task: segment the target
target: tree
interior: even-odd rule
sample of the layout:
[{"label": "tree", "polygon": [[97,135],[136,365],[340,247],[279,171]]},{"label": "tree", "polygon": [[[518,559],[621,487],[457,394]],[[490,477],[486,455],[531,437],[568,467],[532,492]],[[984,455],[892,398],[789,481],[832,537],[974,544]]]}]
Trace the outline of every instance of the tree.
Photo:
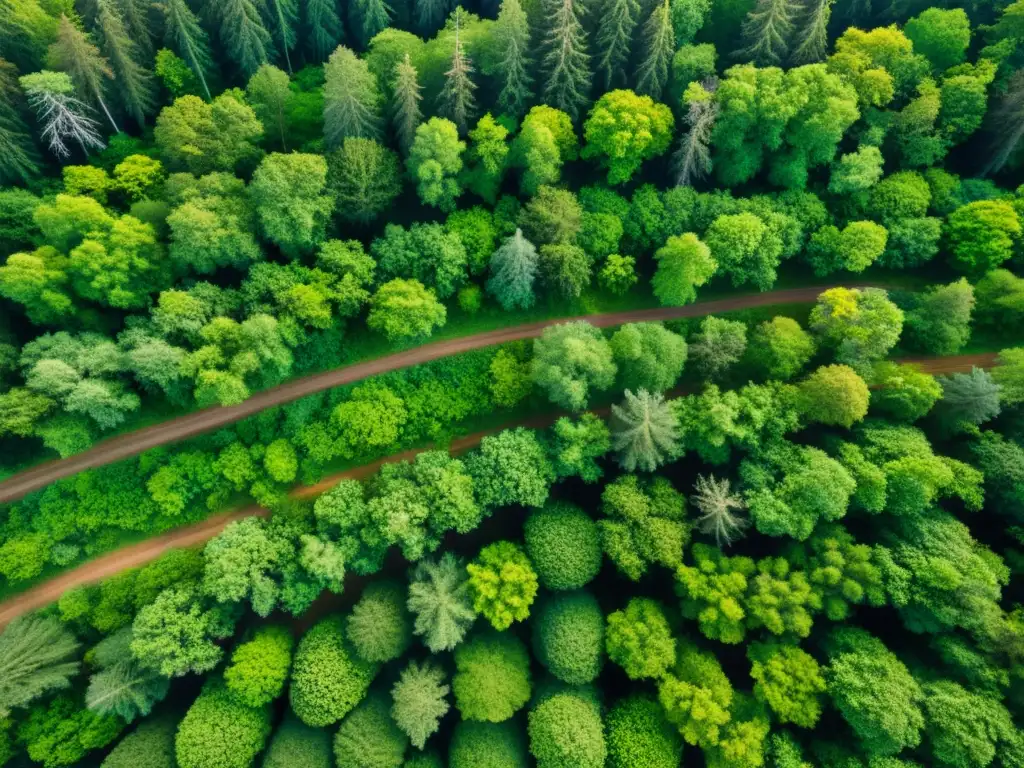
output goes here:
[{"label": "tree", "polygon": [[782,244],[778,237],[758,215],[748,212],[718,216],[705,233],[704,240],[710,250],[712,258],[724,272],[729,275],[734,286],[752,283],[761,290],[767,290],[774,284],[782,250]]},{"label": "tree", "polygon": [[575,411],[586,409],[591,387],[600,390],[608,389],[613,384],[616,372],[610,345],[597,329],[585,322],[572,322],[553,326],[545,330],[535,342],[532,375],[535,383],[546,390],[552,402]]},{"label": "tree", "polygon": [[801,25],[795,37],[800,41],[792,51],[791,60],[797,64],[805,64],[819,62],[826,58],[829,43],[828,30],[834,0],[812,0],[803,10]]},{"label": "tree", "polygon": [[[561,177],[561,169],[565,159],[556,136],[562,116],[569,122],[568,114],[542,105],[531,109],[524,120],[519,133],[512,143],[510,163],[522,169],[520,180],[520,188],[525,194],[536,195],[547,185],[557,183]],[[575,155],[575,135],[568,122],[573,141],[571,150]],[[553,126],[552,121],[545,118],[552,113],[559,117]]]},{"label": "tree", "polygon": [[442,116],[450,119],[456,126],[460,134],[466,134],[476,111],[475,98],[473,94],[477,86],[472,82],[471,76],[475,69],[463,50],[459,34],[460,30],[461,6],[455,10],[455,35],[454,46],[450,68],[444,74],[445,80],[443,88],[438,98],[438,109]]},{"label": "tree", "polygon": [[612,443],[615,450],[619,452],[618,462],[627,472],[639,468],[643,471],[653,471],[670,458],[677,454],[679,436],[677,419],[661,395],[641,389],[634,393],[628,389],[624,393],[625,399],[623,405],[612,405]]},{"label": "tree", "polygon": [[252,109],[234,93],[228,91],[218,96],[209,105],[196,96],[181,96],[170,106],[163,109],[157,119],[153,136],[166,164],[173,170],[187,170],[196,176],[214,171],[231,171],[242,162],[250,162],[258,158],[261,153],[255,143],[262,137],[263,127]]},{"label": "tree", "polygon": [[717,378],[742,358],[747,347],[746,325],[741,322],[709,316],[702,321],[699,332],[691,342],[689,349],[691,358],[706,377]]},{"label": "tree", "polygon": [[465,187],[493,205],[497,199],[506,165],[506,159],[510,149],[507,140],[509,133],[507,128],[495,121],[488,112],[478,121],[476,126],[469,134],[470,143],[465,174]]},{"label": "tree", "polygon": [[78,641],[54,618],[27,617],[12,622],[0,636],[2,675],[0,679],[0,710],[6,717],[12,710],[25,707],[48,692],[64,689],[70,685],[70,679],[79,671],[79,663],[74,658],[79,648]]},{"label": "tree", "polygon": [[675,182],[677,186],[691,186],[693,182],[705,178],[712,170],[711,141],[714,128],[719,112],[719,106],[712,96],[718,84],[716,80],[707,80],[703,84],[693,83],[688,85],[682,99],[686,106],[686,114],[685,121],[688,129],[681,135],[679,146],[673,156],[673,165],[675,169]]},{"label": "tree", "polygon": [[850,428],[854,422],[862,420],[867,413],[869,397],[868,385],[851,367],[843,365],[821,366],[799,385],[802,413],[811,421],[829,425],[836,425]]},{"label": "tree", "polygon": [[716,546],[730,545],[749,526],[749,521],[738,514],[747,508],[741,495],[731,492],[731,485],[728,479],[717,479],[712,475],[708,476],[698,475],[694,488],[696,493],[692,498],[692,502],[702,514],[695,522],[695,527],[701,532],[707,535],[714,534]]},{"label": "tree", "polygon": [[262,64],[249,80],[246,89],[246,95],[256,114],[267,130],[273,128],[279,139],[281,150],[287,152],[287,115],[294,101],[294,95],[290,88],[290,80],[288,74],[270,64]]},{"label": "tree", "polygon": [[561,243],[541,245],[539,263],[546,284],[567,299],[577,299],[591,282],[591,263],[584,250],[576,245]]},{"label": "tree", "polygon": [[260,66],[268,62],[273,44],[271,35],[266,28],[260,14],[258,5],[252,0],[226,0],[219,9],[220,36],[226,46],[228,54],[246,77],[255,73]]},{"label": "tree", "polygon": [[613,335],[610,341],[613,357],[619,369],[619,379],[624,389],[635,391],[642,389],[652,392],[666,392],[675,384],[682,372],[687,353],[686,344],[682,337],[655,323],[626,324]]},{"label": "tree", "polygon": [[605,718],[608,768],[675,768],[682,763],[683,741],[675,727],[666,719],[663,709],[655,699],[646,695],[636,694],[620,700],[613,705]]},{"label": "tree", "polygon": [[307,44],[314,61],[323,61],[332,53],[344,39],[344,28],[338,10],[337,4],[332,0],[307,0],[303,4],[303,29],[306,34]]},{"label": "tree", "polygon": [[457,234],[445,231],[440,225],[433,223],[415,223],[407,230],[396,224],[388,224],[385,228],[384,236],[373,241],[371,251],[377,262],[380,278],[407,277],[415,278],[431,288],[442,298],[449,298],[466,279],[467,256],[466,250]]},{"label": "tree", "polygon": [[165,38],[177,51],[198,79],[207,100],[213,100],[206,79],[213,66],[208,37],[195,15],[190,9],[186,0],[166,0],[161,7],[165,21]]},{"label": "tree", "polygon": [[207,686],[189,709],[179,727],[175,742],[175,752],[178,765],[182,768],[211,768],[216,765],[228,768],[242,768],[251,764],[263,749],[271,731],[271,714],[269,708],[251,708],[237,701],[222,685],[215,682]]},{"label": "tree", "polygon": [[456,648],[454,655],[455,669],[452,685],[456,706],[463,720],[490,723],[501,723],[508,720],[529,701],[531,692],[530,657],[524,644],[512,632],[499,632],[487,629]]},{"label": "tree", "polygon": [[536,759],[538,768],[602,768],[605,764],[607,750],[599,706],[585,693],[578,693],[571,688],[563,692],[558,692],[540,701],[528,714],[528,731],[531,753]]},{"label": "tree", "polygon": [[39,172],[39,158],[27,127],[16,105],[22,99],[15,67],[0,58],[0,179],[7,183],[18,181],[26,183],[32,180]]},{"label": "tree", "polygon": [[813,657],[798,647],[771,642],[750,644],[747,654],[752,663],[751,676],[755,680],[754,691],[755,697],[769,706],[782,723],[790,723],[806,728],[814,728],[822,712],[821,696],[825,691],[826,685],[819,666]]},{"label": "tree", "polygon": [[658,265],[657,270],[652,280],[653,290],[662,305],[669,306],[682,306],[696,299],[696,288],[707,283],[717,270],[718,264],[711,255],[710,249],[694,233],[687,233],[680,236],[671,236],[655,254]]},{"label": "tree", "polygon": [[205,546],[204,555],[206,562],[203,578],[203,591],[222,604],[249,599],[257,615],[265,618],[274,610],[280,598],[281,586],[274,577],[292,553],[288,542],[273,534],[259,518],[248,518],[233,523]]},{"label": "tree", "polygon": [[881,362],[875,365],[872,384],[871,407],[894,419],[909,422],[915,421],[927,414],[942,395],[942,388],[935,378],[912,365]]},{"label": "tree", "polygon": [[796,321],[789,317],[777,316],[758,325],[752,334],[747,350],[748,356],[754,364],[761,368],[773,379],[787,380],[797,374],[806,364],[815,353],[815,345],[813,340]]},{"label": "tree", "polygon": [[543,185],[538,192],[520,212],[517,222],[531,241],[542,245],[551,244],[572,245],[581,228],[582,209],[576,196],[568,190]]},{"label": "tree", "polygon": [[743,23],[742,29],[743,41],[747,46],[733,54],[738,58],[752,61],[760,66],[778,65],[788,56],[794,29],[794,21],[798,11],[797,5],[790,0],[758,0],[757,5],[748,14]]},{"label": "tree", "polygon": [[630,50],[634,32],[640,12],[640,7],[636,0],[609,0],[599,19],[595,43],[598,53],[596,71],[603,76],[605,90],[610,90],[616,85],[624,83],[626,79],[626,67],[630,57]]},{"label": "tree", "polygon": [[981,200],[966,204],[949,215],[945,227],[945,234],[954,267],[973,275],[979,275],[998,267],[1012,255],[1014,244],[1020,237],[1022,230],[1016,211],[1009,203],[999,200]]},{"label": "tree", "polygon": [[128,112],[139,126],[144,126],[146,115],[151,113],[155,107],[155,99],[152,74],[138,63],[140,55],[136,42],[126,28],[120,14],[111,4],[111,0],[96,0],[97,9],[96,26],[100,34],[102,48],[117,78],[121,98]]},{"label": "tree", "polygon": [[463,191],[457,178],[463,167],[462,154],[466,147],[465,142],[459,140],[457,126],[449,120],[434,117],[417,127],[414,140],[406,162],[410,176],[415,180],[420,198],[425,204],[434,206],[447,213],[455,210],[456,200]]},{"label": "tree", "polygon": [[424,643],[433,654],[451,650],[460,643],[476,617],[469,591],[468,576],[462,563],[452,553],[446,553],[436,562],[424,560],[418,563],[411,577],[407,606],[415,616],[414,633],[423,637]]},{"label": "tree", "polygon": [[401,192],[400,162],[396,153],[371,139],[345,138],[339,149],[327,154],[327,188],[334,197],[336,213],[346,220],[364,224],[371,222],[390,207]]},{"label": "tree", "polygon": [[836,349],[837,362],[855,365],[883,358],[899,339],[903,324],[904,313],[892,303],[884,290],[874,288],[858,289],[835,288],[823,291],[810,315],[810,328],[827,344]]},{"label": "tree", "polygon": [[904,32],[913,44],[914,52],[928,59],[935,71],[942,72],[964,61],[971,36],[970,22],[966,12],[961,8],[948,9],[930,8],[905,22]]},{"label": "tree", "polygon": [[334,207],[334,200],[326,193],[328,165],[324,158],[316,155],[292,153],[286,154],[272,153],[263,160],[255,171],[249,190],[264,236],[292,258],[316,248],[326,239],[326,226]]},{"label": "tree", "polygon": [[1019,743],[1019,735],[1008,711],[998,699],[966,688],[950,680],[939,680],[923,685],[925,697],[923,708],[926,720],[926,734],[932,755],[942,765],[982,766],[991,764],[997,755],[1019,750],[1019,747],[1009,747],[1010,743]]},{"label": "tree", "polygon": [[412,627],[411,618],[406,608],[406,597],[403,585],[389,581],[377,581],[368,585],[349,617],[346,628],[347,638],[360,658],[367,662],[378,664],[399,658],[407,651],[412,639]]},{"label": "tree", "polygon": [[340,45],[331,56],[325,66],[324,107],[325,138],[329,146],[336,148],[348,137],[379,139],[381,135],[381,118],[380,113],[381,97],[376,79],[370,71],[365,61],[358,58],[352,50]]},{"label": "tree", "polygon": [[814,269],[816,275],[822,276],[836,271],[843,270],[857,273],[862,272],[882,256],[886,248],[888,236],[887,229],[871,221],[856,221],[848,224],[841,230],[831,225],[824,226],[813,234],[808,244],[808,259]]},{"label": "tree", "polygon": [[179,719],[172,715],[163,715],[146,720],[119,742],[104,760],[102,768],[171,768],[175,767],[174,742]]},{"label": "tree", "polygon": [[335,762],[338,768],[355,768],[366,765],[383,767],[401,765],[403,757],[408,747],[408,738],[391,717],[389,700],[385,691],[377,691],[367,696],[343,721],[334,739],[334,750]]},{"label": "tree", "polygon": [[466,566],[469,577],[469,591],[473,601],[474,610],[485,617],[496,630],[503,631],[516,621],[524,621],[529,615],[529,610],[535,598],[538,585],[537,577],[525,553],[517,544],[507,541],[499,541],[482,549],[477,558]]},{"label": "tree", "polygon": [[496,435],[488,436],[481,441],[479,452],[470,456],[466,463],[474,482],[474,491],[478,502],[486,508],[518,504],[523,506],[540,507],[547,501],[550,484],[555,480],[554,470],[544,448],[534,432],[521,428],[505,430]]},{"label": "tree", "polygon": [[671,111],[667,106],[655,103],[649,96],[638,96],[631,91],[617,90],[604,94],[593,107],[584,126],[586,143],[582,152],[583,159],[598,158],[608,170],[608,184],[619,184],[629,181],[644,161],[664,154],[670,146],[674,122]]},{"label": "tree", "polygon": [[590,58],[586,50],[586,35],[580,19],[581,15],[573,0],[544,0],[543,13],[549,26],[540,48],[540,66],[543,85],[543,101],[576,119],[589,101],[589,92],[591,83]]},{"label": "tree", "polygon": [[563,503],[552,503],[530,514],[524,526],[524,540],[526,552],[542,586],[553,591],[563,591],[577,589],[592,581],[600,570],[602,558],[598,530],[592,519],[578,507]]},{"label": "tree", "polygon": [[521,726],[512,721],[495,723],[461,720],[455,727],[449,747],[448,759],[450,768],[472,768],[483,765],[504,766],[511,768],[520,768],[528,764],[528,755]]},{"label": "tree", "polygon": [[57,768],[73,764],[83,759],[88,752],[106,747],[114,740],[123,729],[123,722],[115,716],[100,716],[82,707],[77,699],[65,694],[52,700],[46,705],[32,709],[25,720],[20,723],[14,732],[19,743],[32,761],[47,768]]},{"label": "tree", "polygon": [[610,613],[607,618],[606,644],[609,658],[623,668],[630,680],[659,679],[675,661],[676,646],[663,607],[657,601],[644,598],[631,598],[625,609]]},{"label": "tree", "polygon": [[665,478],[659,478],[643,483],[634,475],[624,475],[606,486],[602,494],[602,510],[604,518],[597,521],[604,551],[624,576],[638,582],[653,563],[672,569],[682,564],[683,548],[689,537],[689,528],[685,522],[684,499]]},{"label": "tree", "polygon": [[353,8],[354,14],[358,19],[358,28],[361,45],[365,48],[376,35],[390,25],[393,14],[392,8],[383,0],[356,0]]},{"label": "tree", "polygon": [[1001,410],[999,402],[1000,388],[991,374],[983,369],[972,366],[971,373],[956,373],[949,376],[941,376],[936,378],[942,388],[942,397],[938,405],[939,413],[946,422],[953,425],[964,423],[979,425],[996,417]]},{"label": "tree", "polygon": [[63,14],[57,32],[57,39],[50,47],[47,58],[53,68],[68,74],[76,91],[84,94],[88,94],[94,105],[101,109],[116,132],[119,130],[105,102],[105,80],[113,80],[113,72],[108,61],[100,54],[99,50],[82,31],[78,28]]},{"label": "tree", "polygon": [[444,684],[445,676],[444,670],[429,663],[419,664],[412,662],[403,671],[398,681],[392,689],[393,704],[391,714],[399,728],[408,736],[411,744],[418,749],[422,750],[430,736],[437,731],[440,721],[451,707],[445,697],[450,691],[449,686]]},{"label": "tree", "polygon": [[233,627],[232,617],[223,609],[207,610],[197,599],[196,589],[187,587],[164,590],[153,602],[140,610],[132,626],[131,650],[136,659],[164,676],[177,677],[190,673],[205,673],[216,667],[224,653],[213,641],[230,634]]},{"label": "tree", "polygon": [[86,708],[102,716],[117,716],[130,723],[140,716],[148,716],[155,705],[165,698],[170,689],[167,678],[138,662],[131,654],[131,629],[126,628],[104,639],[91,651],[92,663],[99,668],[90,678],[85,698]]},{"label": "tree", "polygon": [[294,660],[290,690],[290,700],[293,711],[305,724],[316,727],[328,726],[343,718],[364,698],[377,671],[376,665],[364,662],[357,658],[345,639],[341,617],[332,617],[316,623],[300,640]]},{"label": "tree", "polygon": [[588,592],[580,590],[555,594],[542,601],[533,622],[533,646],[535,656],[556,679],[571,685],[581,685],[593,682],[599,674],[604,663],[604,616],[596,599]]},{"label": "tree", "polygon": [[434,291],[426,288],[417,280],[394,279],[382,285],[370,300],[371,308],[366,324],[373,330],[381,332],[390,340],[408,337],[429,336],[436,327],[443,326],[447,318],[446,308],[437,299]]},{"label": "tree", "polygon": [[829,184],[829,192],[840,195],[866,191],[870,189],[881,179],[883,171],[883,158],[880,148],[868,145],[858,147],[857,151],[841,155],[832,168]]},{"label": "tree", "polygon": [[502,0],[493,33],[493,39],[496,50],[496,67],[501,86],[497,99],[497,104],[502,111],[516,117],[522,115],[532,95],[533,78],[529,73],[532,67],[529,50],[530,46],[529,26],[526,14],[518,0]]},{"label": "tree", "polygon": [[604,265],[597,275],[598,282],[601,287],[614,295],[620,296],[626,294],[638,281],[635,271],[635,259],[631,257],[624,257],[617,254],[610,254],[605,261]]},{"label": "tree", "polygon": [[916,295],[914,304],[906,311],[905,324],[907,339],[917,350],[937,355],[955,355],[966,345],[970,337],[971,314],[975,304],[974,290],[964,277],[946,286],[932,286]]},{"label": "tree", "polygon": [[42,128],[41,137],[47,144],[52,153],[62,161],[72,156],[67,142],[75,141],[86,155],[90,149],[103,149],[105,145],[98,134],[98,124],[87,114],[88,106],[75,97],[72,83],[67,74],[44,71],[18,78],[30,106],[34,110]]},{"label": "tree", "polygon": [[637,92],[660,100],[669,80],[670,65],[675,51],[675,37],[672,26],[669,0],[665,0],[659,6],[655,7],[644,26],[642,36],[644,43],[644,50],[635,74]]},{"label": "tree", "polygon": [[224,680],[228,691],[239,701],[249,707],[258,708],[271,703],[280,696],[287,681],[291,664],[294,641],[289,631],[283,627],[271,625],[259,628],[250,640],[237,646],[224,673]]},{"label": "tree", "polygon": [[413,144],[417,127],[422,123],[422,112],[420,108],[422,86],[418,83],[418,71],[412,64],[408,53],[405,53],[403,60],[396,64],[392,100],[392,123],[402,151],[408,155]]}]

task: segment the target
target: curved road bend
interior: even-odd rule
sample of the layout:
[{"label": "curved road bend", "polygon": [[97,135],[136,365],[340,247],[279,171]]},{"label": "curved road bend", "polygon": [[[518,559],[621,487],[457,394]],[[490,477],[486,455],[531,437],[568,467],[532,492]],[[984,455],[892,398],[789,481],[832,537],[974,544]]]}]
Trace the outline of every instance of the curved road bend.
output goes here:
[{"label": "curved road bend", "polygon": [[[249,507],[214,516],[196,524],[171,531],[135,544],[129,545],[96,558],[0,603],[0,630],[16,618],[44,607],[60,598],[63,593],[74,588],[94,584],[128,569],[144,566],[169,550],[202,544],[215,536],[231,523],[252,516],[266,516],[269,512],[257,506]],[[375,473],[383,464],[412,459],[426,448],[409,450],[357,467],[334,474],[313,485],[299,487],[290,492],[293,497],[301,499],[313,498],[325,492],[343,479],[362,479]],[[996,364],[996,352],[938,358],[906,358],[899,361],[919,365],[922,370],[932,374],[966,372],[975,366],[989,368]],[[545,428],[564,414],[558,412],[536,416],[524,421],[500,426],[456,439],[448,447],[454,455],[475,447],[484,437],[511,427]],[[599,413],[609,409],[595,409]]]},{"label": "curved road bend", "polygon": [[[813,303],[820,293],[834,286],[815,286],[738,296],[677,307],[670,307],[551,319],[427,344],[390,355],[297,379],[257,393],[242,403],[234,406],[215,406],[102,441],[84,452],[62,459],[50,461],[13,475],[0,483],[0,503],[8,503],[64,477],[131,457],[152,448],[192,437],[227,425],[271,407],[284,404],[314,393],[360,381],[366,378],[489,346],[536,337],[548,326],[582,319],[598,327],[612,327],[628,323],[679,319],[787,303]],[[865,287],[865,284],[849,283],[845,287]]]}]

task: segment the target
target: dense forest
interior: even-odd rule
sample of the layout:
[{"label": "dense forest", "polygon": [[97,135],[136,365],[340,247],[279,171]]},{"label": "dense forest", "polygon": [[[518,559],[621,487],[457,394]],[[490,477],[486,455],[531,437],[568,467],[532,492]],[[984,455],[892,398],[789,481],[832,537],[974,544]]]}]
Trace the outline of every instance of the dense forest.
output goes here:
[{"label": "dense forest", "polygon": [[[300,378],[443,340],[560,319],[512,341],[419,363],[280,403],[227,425],[79,472],[0,506],[0,605],[119,548],[232,512],[237,518],[200,546],[181,547],[101,581],[80,579],[53,604],[10,621],[0,634],[0,767],[73,768],[1024,768],[1024,276],[1024,1],[709,0],[239,0],[0,0],[0,480],[204,408],[236,405]],[[598,322],[612,313],[690,307],[663,322]],[[816,301],[744,304],[744,296],[813,287]],[[696,312],[706,299],[737,299],[734,311]]]}]

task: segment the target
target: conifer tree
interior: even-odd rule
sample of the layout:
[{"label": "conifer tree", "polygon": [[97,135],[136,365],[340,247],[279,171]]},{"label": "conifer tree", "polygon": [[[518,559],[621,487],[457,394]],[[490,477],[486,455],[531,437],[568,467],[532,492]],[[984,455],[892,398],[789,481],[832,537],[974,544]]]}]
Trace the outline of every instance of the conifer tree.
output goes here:
[{"label": "conifer tree", "polygon": [[997,173],[1009,162],[1016,152],[1024,135],[1024,71],[1019,70],[1011,76],[1005,93],[991,114],[991,129],[992,135],[991,156],[985,168],[986,173]]},{"label": "conifer tree", "polygon": [[422,113],[420,106],[422,89],[418,82],[417,71],[411,62],[409,54],[407,52],[395,68],[395,79],[393,93],[393,110],[392,123],[402,151],[407,154],[415,137],[416,128],[422,121]]},{"label": "conifer tree", "polygon": [[152,74],[139,64],[139,51],[111,0],[98,0],[97,27],[101,38],[102,48],[107,57],[116,76],[119,93],[126,109],[139,126],[145,125],[145,117],[155,109],[154,84]]},{"label": "conifer tree", "polygon": [[831,16],[834,0],[807,0],[802,16],[801,27],[797,37],[799,42],[791,57],[794,64],[804,64],[818,62],[824,60],[828,50],[828,26]]},{"label": "conifer tree", "polygon": [[779,65],[788,55],[797,9],[794,0],[758,0],[757,5],[748,14],[742,26],[742,35],[746,46],[733,54],[739,59],[752,61],[760,66]]},{"label": "conifer tree", "polygon": [[416,23],[424,37],[431,37],[442,24],[449,12],[450,6],[450,0],[414,0],[416,19]]},{"label": "conifer tree", "polygon": [[213,99],[206,79],[213,66],[208,37],[185,0],[166,0],[161,6],[165,21],[165,40],[183,59],[199,80],[208,101]]},{"label": "conifer tree", "polygon": [[365,61],[358,58],[352,50],[340,45],[325,65],[324,108],[324,126],[326,143],[333,148],[340,146],[343,140],[348,137],[379,139],[381,133],[380,96],[376,79],[369,69]]},{"label": "conifer tree", "polygon": [[29,181],[38,175],[40,161],[27,127],[19,112],[18,105],[21,95],[18,86],[15,66],[0,58],[0,182]]},{"label": "conifer tree", "polygon": [[526,107],[531,98],[533,78],[528,74],[532,65],[529,55],[529,26],[527,18],[519,0],[502,0],[501,7],[494,28],[494,40],[497,51],[498,69],[499,77],[502,83],[497,102],[499,107],[504,112],[519,118],[526,111]]},{"label": "conifer tree", "polygon": [[668,0],[664,0],[662,4],[653,10],[643,29],[644,50],[642,58],[636,72],[636,92],[659,100],[668,82],[671,63],[675,48],[675,39],[672,25],[670,8]]},{"label": "conifer tree", "polygon": [[293,74],[290,51],[294,49],[297,39],[296,26],[298,19],[298,12],[295,0],[265,0],[267,12],[270,17],[270,27],[275,44],[283,54],[289,75]]},{"label": "conifer tree", "polygon": [[264,26],[257,6],[253,0],[218,0],[219,5],[221,37],[227,48],[228,54],[246,77],[251,76],[263,64],[269,60],[269,53],[272,43],[271,35]]},{"label": "conifer tree", "polygon": [[73,84],[67,74],[45,71],[23,76],[19,80],[30,105],[42,126],[41,136],[55,156],[62,160],[71,156],[68,141],[78,143],[86,155],[90,148],[102,150],[105,146],[98,132],[98,124],[88,114],[89,106],[75,97]]},{"label": "conifer tree", "polygon": [[696,180],[702,179],[710,173],[712,165],[710,142],[719,108],[712,95],[717,87],[717,80],[711,80],[699,85],[695,83],[686,89],[683,100],[687,107],[686,123],[689,128],[680,136],[680,144],[673,158],[677,186],[689,186]]},{"label": "conifer tree", "polygon": [[545,23],[549,30],[542,44],[541,69],[544,86],[543,99],[546,103],[569,114],[573,119],[577,118],[589,102],[589,94],[591,82],[590,62],[584,30],[580,20],[580,11],[575,0],[545,0],[543,7]]},{"label": "conifer tree", "polygon": [[70,21],[66,15],[62,15],[58,28],[57,40],[49,47],[48,64],[56,70],[64,72],[69,76],[77,92],[88,96],[96,107],[103,111],[116,133],[120,131],[104,99],[105,80],[113,79],[113,73],[106,59],[102,57],[97,47],[91,43],[87,36]]},{"label": "conifer tree", "polygon": [[359,30],[360,43],[365,47],[373,37],[383,30],[390,26],[393,15],[393,10],[385,0],[353,0],[353,12],[357,18],[356,22]]},{"label": "conifer tree", "polygon": [[523,236],[522,231],[517,228],[515,234],[507,239],[492,255],[490,264],[491,276],[487,283],[487,290],[496,297],[504,309],[509,310],[517,308],[527,309],[535,303],[534,282],[537,274],[539,258],[535,246]]},{"label": "conifer tree", "polygon": [[603,78],[605,89],[624,83],[626,75],[626,68],[630,54],[630,48],[640,8],[636,0],[609,0],[598,22],[596,45],[598,52],[596,70]]},{"label": "conifer tree", "polygon": [[344,40],[344,27],[338,11],[337,0],[304,0],[304,21],[305,37],[309,51],[316,62],[324,61]]},{"label": "conifer tree", "polygon": [[456,9],[455,17],[455,38],[451,66],[445,73],[445,83],[438,100],[438,110],[439,114],[452,120],[458,128],[460,135],[465,135],[474,116],[476,105],[473,93],[477,87],[472,81],[471,76],[474,70],[471,62],[463,50],[460,38],[460,9]]},{"label": "conifer tree", "polygon": [[117,9],[121,16],[132,40],[138,48],[140,58],[145,61],[150,60],[154,54],[153,40],[149,17],[150,4],[149,0],[115,0]]},{"label": "conifer tree", "polygon": [[625,400],[622,405],[612,405],[612,435],[613,447],[618,453],[618,461],[624,470],[631,472],[638,468],[644,471],[652,471],[678,452],[679,440],[679,429],[677,419],[670,406],[660,394],[641,389],[636,394],[629,390],[624,391]]},{"label": "conifer tree", "polygon": [[42,618],[31,616],[13,621],[0,636],[0,716],[7,717],[14,708],[23,707],[47,692],[67,688],[80,666],[75,658],[80,644],[56,617]]}]

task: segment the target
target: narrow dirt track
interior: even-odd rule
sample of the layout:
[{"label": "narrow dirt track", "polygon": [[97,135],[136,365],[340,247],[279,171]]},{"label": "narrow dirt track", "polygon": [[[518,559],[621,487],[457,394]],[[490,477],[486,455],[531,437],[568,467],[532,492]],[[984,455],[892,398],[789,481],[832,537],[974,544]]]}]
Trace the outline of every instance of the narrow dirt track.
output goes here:
[{"label": "narrow dirt track", "polygon": [[[202,544],[215,536],[231,523],[252,516],[266,516],[268,511],[257,506],[249,507],[215,516],[196,524],[178,529],[110,552],[0,603],[0,629],[16,618],[41,608],[57,600],[64,592],[77,587],[91,585],[122,572],[151,562],[169,550]],[[294,498],[305,499],[319,496],[344,479],[363,479],[373,474],[384,464],[412,459],[426,448],[408,450],[370,463],[336,473],[313,485],[299,487],[290,492]],[[937,358],[903,358],[899,362],[912,363],[931,374],[965,372],[974,367],[991,368],[997,363],[995,352]],[[511,427],[520,426],[539,429],[549,426],[564,413],[556,412],[536,416],[524,421],[503,425],[456,439],[448,447],[452,454],[462,453],[478,445],[484,437]],[[593,411],[603,415],[609,409],[603,408]],[[669,394],[676,396],[683,394],[682,389]]]},{"label": "narrow dirt track", "polygon": [[[379,358],[297,379],[258,393],[239,405],[226,407],[216,406],[102,441],[84,452],[65,458],[44,463],[0,481],[0,503],[8,503],[64,477],[131,457],[149,449],[189,438],[230,424],[274,406],[281,405],[318,392],[356,382],[374,376],[473,350],[504,343],[537,337],[548,326],[582,319],[597,327],[612,327],[628,323],[679,319],[780,304],[814,302],[820,293],[834,286],[815,286],[738,296],[679,307],[671,307],[552,319],[428,344]],[[845,287],[866,287],[862,284],[849,283]]]}]

